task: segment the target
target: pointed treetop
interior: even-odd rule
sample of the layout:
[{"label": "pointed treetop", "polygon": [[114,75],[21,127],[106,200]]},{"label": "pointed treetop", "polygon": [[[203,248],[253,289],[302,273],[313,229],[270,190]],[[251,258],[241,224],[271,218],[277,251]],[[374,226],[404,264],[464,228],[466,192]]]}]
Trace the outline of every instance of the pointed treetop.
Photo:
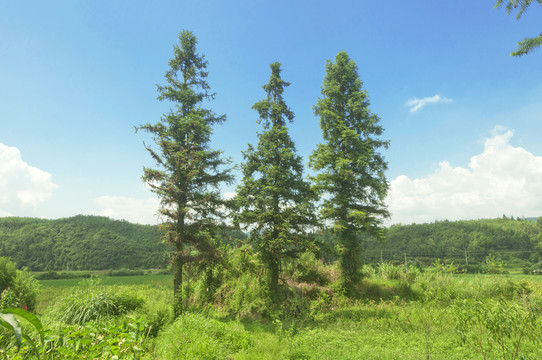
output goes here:
[{"label": "pointed treetop", "polygon": [[281,71],[280,64],[279,62],[275,62],[270,65],[272,72],[268,84],[264,85],[263,88],[267,94],[267,98],[254,104],[252,108],[258,112],[260,118],[257,122],[262,124],[266,130],[270,126],[274,126],[278,125],[283,126],[286,124],[286,120],[293,123],[294,116],[293,112],[288,108],[282,96],[285,87],[289,87],[290,83],[283,80],[280,75]]}]

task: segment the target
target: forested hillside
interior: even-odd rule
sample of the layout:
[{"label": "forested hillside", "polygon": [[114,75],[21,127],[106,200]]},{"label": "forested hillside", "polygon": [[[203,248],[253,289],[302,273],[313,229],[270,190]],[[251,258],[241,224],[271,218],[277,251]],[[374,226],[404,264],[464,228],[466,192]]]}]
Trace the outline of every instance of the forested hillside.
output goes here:
[{"label": "forested hillside", "polygon": [[404,260],[405,255],[410,259],[414,258],[429,264],[437,258],[454,260],[459,263],[481,263],[490,253],[505,261],[513,261],[517,259],[532,262],[538,262],[542,257],[542,223],[520,219],[508,218],[503,216],[503,218],[462,221],[438,221],[433,223],[404,225],[393,225],[386,230],[386,239],[383,243],[373,239],[365,239],[364,254],[366,262],[373,262],[382,260]]},{"label": "forested hillside", "polygon": [[158,268],[167,266],[167,245],[161,243],[159,231],[157,226],[139,225],[123,221],[112,220],[106,217],[88,216],[78,216],[55,220],[10,217],[0,218],[0,255],[9,257],[21,267],[27,267],[32,271],[69,270],[93,270],[127,268]]}]

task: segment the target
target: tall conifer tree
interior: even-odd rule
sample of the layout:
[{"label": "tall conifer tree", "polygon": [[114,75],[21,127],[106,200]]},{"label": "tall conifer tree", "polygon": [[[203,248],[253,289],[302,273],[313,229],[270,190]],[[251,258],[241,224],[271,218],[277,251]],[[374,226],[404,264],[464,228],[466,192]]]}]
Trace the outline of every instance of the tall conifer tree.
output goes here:
[{"label": "tall conifer tree", "polygon": [[362,89],[362,82],[359,78],[356,63],[344,52],[339,52],[334,62],[328,61],[326,65],[326,72],[320,98],[314,108],[315,113],[318,117],[323,134],[324,144],[318,144],[310,159],[310,165],[318,174],[314,176],[315,186],[320,193],[324,194],[321,215],[324,220],[331,225],[341,244],[340,264],[345,285],[349,286],[360,280],[361,256],[361,245],[358,236],[360,232],[367,232],[380,236],[381,232],[380,227],[382,218],[389,216],[384,201],[389,186],[384,173],[388,165],[378,149],[388,147],[388,142],[378,138],[383,132],[379,117],[369,110],[369,101],[367,92]]},{"label": "tall conifer tree", "polygon": [[179,36],[179,44],[174,46],[174,56],[169,62],[170,69],[164,74],[168,85],[158,86],[160,102],[166,100],[175,104],[175,108],[164,114],[158,123],[138,126],[135,130],[142,130],[152,134],[156,147],[145,146],[158,165],[158,169],[144,168],[143,181],[159,196],[161,204],[159,211],[163,219],[164,239],[175,246],[176,251],[173,257],[175,309],[176,316],[182,311],[182,294],[183,266],[189,262],[202,261],[212,262],[217,256],[214,242],[217,236],[217,221],[221,216],[221,209],[224,204],[218,188],[220,183],[233,181],[229,170],[224,167],[230,162],[221,158],[222,152],[210,149],[210,139],[213,125],[222,123],[225,119],[224,115],[218,116],[211,111],[202,107],[202,102],[214,99],[206,79],[208,74],[205,70],[208,64],[204,56],[197,53],[197,38],[189,31],[182,31]]},{"label": "tall conifer tree", "polygon": [[258,102],[252,107],[259,113],[259,122],[265,130],[258,134],[258,144],[256,148],[249,144],[247,151],[243,153],[245,161],[242,165],[243,176],[242,183],[238,188],[236,200],[239,210],[234,217],[234,221],[251,231],[250,240],[261,255],[262,260],[268,269],[270,287],[273,292],[277,290],[281,262],[286,256],[294,254],[296,249],[304,239],[307,228],[315,224],[313,203],[315,195],[308,182],[304,180],[302,158],[296,154],[295,146],[288,133],[286,122],[293,122],[294,114],[286,105],[283,98],[283,89],[291,84],[281,79],[280,62],[271,63],[271,76],[268,84],[262,86],[268,96],[263,100]]}]

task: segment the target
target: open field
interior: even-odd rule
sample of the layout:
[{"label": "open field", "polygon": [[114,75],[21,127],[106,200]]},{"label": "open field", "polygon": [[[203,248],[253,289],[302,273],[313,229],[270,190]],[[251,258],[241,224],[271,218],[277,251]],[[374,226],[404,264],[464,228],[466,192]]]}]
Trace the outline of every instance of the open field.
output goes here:
[{"label": "open field", "polygon": [[[277,316],[271,319],[245,315],[240,317],[230,313],[222,306],[192,307],[182,316],[173,322],[170,306],[172,294],[171,275],[150,275],[130,277],[104,277],[101,282],[92,284],[87,280],[78,285],[75,279],[41,281],[37,310],[45,328],[50,329],[52,334],[64,331],[64,336],[73,336],[75,329],[87,329],[80,335],[80,341],[90,336],[89,342],[76,348],[67,343],[69,350],[63,358],[75,359],[100,354],[97,358],[156,359],[436,359],[536,359],[542,356],[537,337],[542,331],[542,278],[522,275],[461,275],[424,272],[409,280],[399,273],[394,280],[383,274],[376,274],[364,280],[362,287],[366,297],[358,299],[347,298],[322,289],[302,308],[297,316]],[[107,317],[76,327],[59,320],[61,305],[75,294],[92,294],[107,294],[141,300],[140,305],[122,315]],[[94,349],[100,342],[95,339],[119,338],[119,331],[131,335],[130,327],[135,324],[141,328],[138,340],[127,341],[105,352]]]}]

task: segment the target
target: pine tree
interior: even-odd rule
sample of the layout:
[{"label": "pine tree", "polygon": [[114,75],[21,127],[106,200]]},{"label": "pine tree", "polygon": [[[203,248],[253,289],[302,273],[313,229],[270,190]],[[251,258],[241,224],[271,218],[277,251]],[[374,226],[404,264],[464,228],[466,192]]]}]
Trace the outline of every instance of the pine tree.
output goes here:
[{"label": "pine tree", "polygon": [[235,223],[240,224],[245,228],[251,230],[250,240],[260,254],[262,259],[268,270],[271,291],[277,291],[281,261],[288,256],[295,256],[297,250],[303,241],[308,227],[315,225],[314,208],[315,195],[308,182],[304,180],[302,158],[296,154],[295,146],[288,133],[286,122],[293,122],[294,114],[286,105],[282,95],[285,87],[291,85],[280,78],[281,64],[276,62],[270,65],[272,73],[268,84],[262,86],[268,96],[264,100],[257,102],[253,107],[259,114],[258,123],[262,124],[264,131],[258,134],[259,141],[256,148],[249,144],[247,151],[243,153],[245,162],[242,166],[243,176],[242,183],[237,190],[236,203],[239,209],[234,218]]},{"label": "pine tree", "polygon": [[[502,6],[506,1],[506,5],[505,7],[508,15],[512,12],[517,9],[518,11],[516,17],[519,20],[523,14],[532,3],[536,1],[540,5],[542,6],[542,0],[497,0],[495,7],[498,8]],[[518,43],[518,48],[516,51],[511,53],[511,56],[520,56],[525,55],[538,48],[542,45],[542,32],[538,36],[530,38],[526,38]]]},{"label": "pine tree", "polygon": [[161,204],[159,212],[163,220],[161,227],[165,241],[174,245],[176,250],[173,257],[175,310],[177,316],[182,310],[182,294],[183,266],[190,262],[212,262],[218,257],[214,244],[217,234],[217,224],[222,215],[221,211],[225,203],[220,194],[218,187],[222,182],[232,182],[230,170],[224,167],[230,162],[221,157],[222,152],[210,149],[210,139],[213,125],[222,123],[225,119],[224,115],[218,116],[211,111],[202,107],[202,102],[215,98],[206,80],[208,75],[206,71],[207,63],[204,56],[196,52],[197,38],[189,31],[182,31],[179,36],[179,45],[174,46],[174,56],[169,62],[170,69],[165,74],[167,85],[158,87],[160,101],[169,100],[177,106],[162,117],[158,123],[138,126],[135,130],[142,130],[152,134],[157,149],[144,145],[158,165],[158,169],[144,168],[143,181],[159,196]]},{"label": "pine tree", "polygon": [[322,219],[332,227],[340,242],[341,247],[340,262],[344,284],[348,287],[360,279],[361,257],[361,244],[358,236],[360,232],[367,232],[378,236],[382,234],[380,228],[383,217],[389,216],[384,201],[389,186],[384,173],[387,168],[387,162],[377,150],[388,147],[388,142],[378,139],[383,132],[379,117],[369,110],[368,94],[362,87],[362,82],[359,78],[356,63],[344,52],[339,52],[334,62],[328,61],[326,65],[326,72],[320,98],[314,108],[315,113],[319,118],[325,144],[318,144],[310,159],[310,166],[318,174],[313,177],[316,189],[324,195],[321,213]]}]

